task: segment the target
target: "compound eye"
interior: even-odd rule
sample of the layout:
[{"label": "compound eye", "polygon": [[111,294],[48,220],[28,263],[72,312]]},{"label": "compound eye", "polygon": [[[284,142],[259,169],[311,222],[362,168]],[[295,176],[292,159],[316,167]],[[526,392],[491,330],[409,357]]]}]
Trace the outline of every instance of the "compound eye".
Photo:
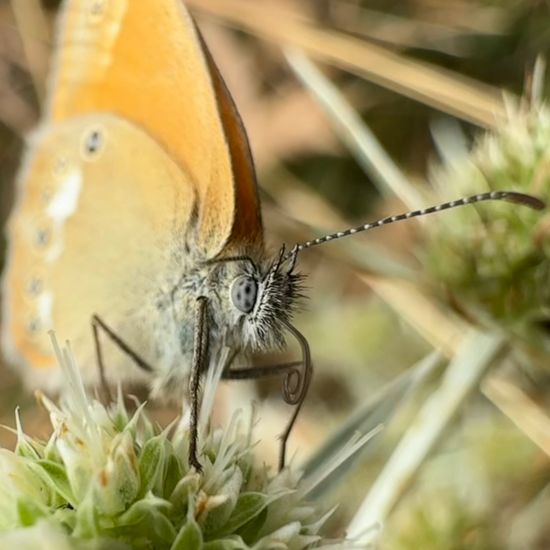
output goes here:
[{"label": "compound eye", "polygon": [[233,283],[231,291],[231,297],[234,305],[243,313],[250,313],[254,307],[256,301],[258,288],[256,280],[249,276],[239,276]]}]

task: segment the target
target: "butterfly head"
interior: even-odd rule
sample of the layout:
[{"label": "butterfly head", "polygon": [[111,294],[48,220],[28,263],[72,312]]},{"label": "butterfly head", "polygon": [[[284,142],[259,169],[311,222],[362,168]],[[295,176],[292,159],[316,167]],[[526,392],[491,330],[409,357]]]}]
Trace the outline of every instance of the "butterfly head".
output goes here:
[{"label": "butterfly head", "polygon": [[284,245],[273,260],[262,265],[247,257],[243,257],[242,270],[235,276],[230,286],[230,300],[242,341],[250,349],[257,350],[272,347],[282,347],[284,343],[284,333],[303,297],[303,276],[295,272],[298,249],[296,248],[286,256]]}]

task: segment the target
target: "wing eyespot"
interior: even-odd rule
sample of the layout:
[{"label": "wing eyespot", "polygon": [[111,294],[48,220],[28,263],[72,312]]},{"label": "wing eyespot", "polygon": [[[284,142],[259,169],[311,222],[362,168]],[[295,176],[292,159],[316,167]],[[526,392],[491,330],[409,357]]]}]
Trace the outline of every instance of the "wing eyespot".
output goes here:
[{"label": "wing eyespot", "polygon": [[96,25],[100,24],[103,20],[105,16],[107,7],[106,4],[106,0],[92,0],[89,6],[87,16],[87,22],[92,25]]},{"label": "wing eyespot", "polygon": [[36,337],[41,331],[42,327],[42,323],[40,319],[37,317],[31,317],[26,324],[26,331],[28,335],[32,337]]},{"label": "wing eyespot", "polygon": [[37,297],[43,292],[44,288],[44,282],[42,278],[38,276],[31,277],[26,286],[26,290],[27,294],[31,297]]},{"label": "wing eyespot", "polygon": [[86,131],[84,134],[81,147],[81,157],[86,161],[92,161],[97,160],[104,147],[104,131],[100,128],[93,128]]},{"label": "wing eyespot", "polygon": [[55,221],[49,215],[40,216],[31,223],[28,230],[27,237],[34,253],[44,258],[54,258],[58,251],[61,241],[60,228],[56,226]]},{"label": "wing eyespot", "polygon": [[36,229],[34,236],[34,241],[35,245],[39,248],[44,248],[48,246],[51,242],[52,234],[50,229],[44,226],[41,226]]}]

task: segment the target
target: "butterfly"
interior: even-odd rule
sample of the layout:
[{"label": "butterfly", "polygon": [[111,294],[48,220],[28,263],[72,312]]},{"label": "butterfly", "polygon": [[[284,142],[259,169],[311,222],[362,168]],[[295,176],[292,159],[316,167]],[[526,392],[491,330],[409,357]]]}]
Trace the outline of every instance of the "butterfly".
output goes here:
[{"label": "butterfly", "polygon": [[[100,1],[66,0],[62,8],[48,96],[40,125],[30,139],[17,183],[17,200],[9,221],[7,265],[3,278],[3,322],[1,339],[4,356],[22,371],[30,384],[56,388],[62,383],[47,333],[52,329],[70,341],[86,382],[126,380],[139,370],[157,395],[178,395],[187,389],[191,400],[189,464],[201,470],[197,432],[201,376],[227,347],[232,351],[223,372],[228,380],[278,374],[283,377],[283,397],[296,407],[282,436],[280,467],[285,463],[286,444],[309,387],[313,370],[310,345],[291,320],[303,294],[303,277],[295,270],[301,250],[389,223],[484,200],[509,200],[540,208],[538,199],[514,192],[492,192],[393,217],[322,237],[271,254],[266,251],[254,166],[244,126],[230,94],[199,31],[181,0]],[[301,351],[300,360],[261,368],[233,368],[232,360],[239,354],[284,347],[287,335],[296,339]]]}]

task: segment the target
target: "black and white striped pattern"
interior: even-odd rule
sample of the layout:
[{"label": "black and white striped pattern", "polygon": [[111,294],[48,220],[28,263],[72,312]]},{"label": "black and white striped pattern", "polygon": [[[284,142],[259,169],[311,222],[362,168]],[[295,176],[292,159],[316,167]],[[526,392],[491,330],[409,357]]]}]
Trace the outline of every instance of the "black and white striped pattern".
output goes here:
[{"label": "black and white striped pattern", "polygon": [[333,240],[335,240],[396,222],[401,221],[458,207],[486,201],[507,201],[523,205],[538,210],[545,208],[545,203],[539,199],[533,196],[521,193],[509,191],[493,191],[475,195],[426,208],[384,218],[377,221],[324,236],[313,240],[297,244],[297,250],[300,251]]}]

